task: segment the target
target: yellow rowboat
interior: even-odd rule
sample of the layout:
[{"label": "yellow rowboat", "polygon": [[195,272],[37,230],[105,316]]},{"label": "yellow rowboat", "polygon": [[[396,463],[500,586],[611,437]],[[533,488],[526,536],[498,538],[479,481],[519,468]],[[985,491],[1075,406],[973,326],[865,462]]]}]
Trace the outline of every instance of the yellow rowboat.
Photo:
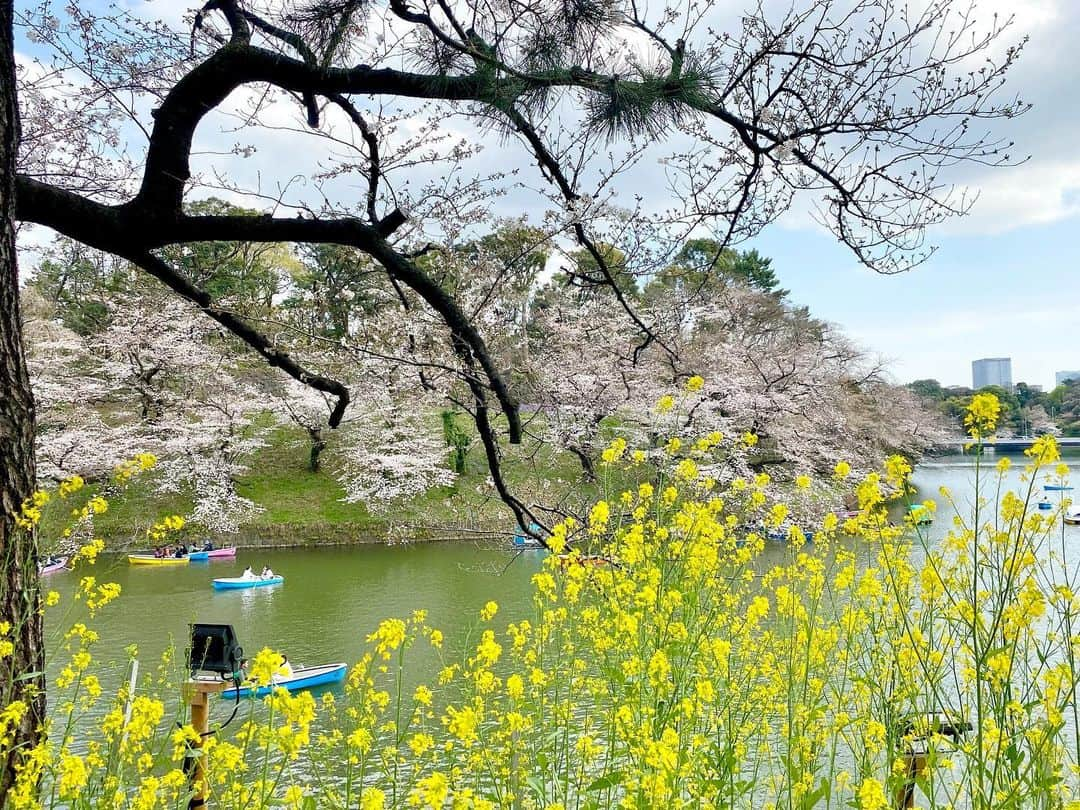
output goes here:
[{"label": "yellow rowboat", "polygon": [[128,554],[128,562],[133,565],[187,565],[190,559],[187,556],[181,557],[156,557],[151,554]]}]

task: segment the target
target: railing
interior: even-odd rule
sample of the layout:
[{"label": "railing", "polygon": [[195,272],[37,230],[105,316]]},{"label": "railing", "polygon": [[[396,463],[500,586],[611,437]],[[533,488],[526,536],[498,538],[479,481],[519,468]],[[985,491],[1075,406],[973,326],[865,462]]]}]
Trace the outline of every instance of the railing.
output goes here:
[{"label": "railing", "polygon": [[[1031,447],[1039,437],[1031,436],[1021,437],[1000,437],[987,441],[985,446],[988,448],[1017,449]],[[1080,437],[1056,437],[1056,441],[1059,447],[1080,447]],[[941,444],[956,447],[965,447],[973,442],[970,438],[959,438],[946,441]]]}]

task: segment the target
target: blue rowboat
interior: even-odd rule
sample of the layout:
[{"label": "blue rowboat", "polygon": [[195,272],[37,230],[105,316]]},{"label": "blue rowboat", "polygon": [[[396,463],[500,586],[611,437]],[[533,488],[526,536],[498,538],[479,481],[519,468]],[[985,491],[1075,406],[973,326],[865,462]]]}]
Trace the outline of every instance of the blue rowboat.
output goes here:
[{"label": "blue rowboat", "polygon": [[276,679],[274,683],[264,686],[247,686],[225,690],[220,694],[223,698],[236,700],[237,696],[242,697],[263,697],[270,694],[274,688],[280,686],[292,692],[311,688],[317,686],[341,682],[346,677],[347,667],[346,663],[335,663],[318,666],[297,668],[293,672],[291,676]]},{"label": "blue rowboat", "polygon": [[914,525],[929,525],[933,523],[933,518],[932,513],[921,504],[911,504],[908,508],[908,515]]},{"label": "blue rowboat", "polygon": [[[782,528],[770,529],[764,531],[765,536],[768,540],[780,542],[786,542],[791,539],[791,533],[790,528]],[[808,544],[814,541],[815,532],[811,530],[802,530],[804,539]]]},{"label": "blue rowboat", "polygon": [[1053,509],[1053,504],[1049,501],[1045,500],[1038,503],[1038,509],[1046,511]]},{"label": "blue rowboat", "polygon": [[[516,549],[541,549],[545,548],[544,543],[539,539],[525,532],[519,525],[512,539],[511,546]],[[543,531],[539,525],[534,522],[530,524],[530,531],[537,534]]]},{"label": "blue rowboat", "polygon": [[284,580],[284,576],[275,576],[266,578],[247,578],[243,577],[221,578],[217,578],[213,579],[213,588],[216,590],[227,590],[260,587],[281,584]]},{"label": "blue rowboat", "polygon": [[521,534],[516,534],[512,539],[512,547],[518,549],[543,549],[544,545],[541,541],[529,535]]},{"label": "blue rowboat", "polygon": [[1065,485],[1044,485],[1044,491],[1072,491],[1074,487]]}]

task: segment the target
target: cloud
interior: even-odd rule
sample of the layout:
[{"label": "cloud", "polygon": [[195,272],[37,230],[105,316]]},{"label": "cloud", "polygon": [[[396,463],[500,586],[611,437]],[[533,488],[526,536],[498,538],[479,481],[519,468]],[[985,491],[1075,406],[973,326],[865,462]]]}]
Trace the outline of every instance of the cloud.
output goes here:
[{"label": "cloud", "polygon": [[[950,218],[930,233],[932,243],[946,236],[977,236],[996,235],[1031,226],[1047,225],[1080,216],[1080,157],[1073,159],[1068,155],[1072,150],[1058,149],[1055,144],[1048,144],[1043,152],[1047,157],[1038,156],[1018,166],[989,168],[956,184],[956,200],[964,195],[976,201],[966,216]],[[806,195],[795,200],[791,208],[776,223],[785,229],[823,232],[827,230],[814,217],[814,200]]]},{"label": "cloud", "polygon": [[1046,225],[1080,215],[1080,158],[1040,160],[1036,159],[1017,167],[994,169],[959,189],[978,194],[978,199],[968,216],[949,221],[940,228],[940,233],[950,235],[994,235],[1033,225]]},{"label": "cloud", "polygon": [[1020,3],[1015,0],[979,0],[976,11],[980,19],[987,19],[994,14],[1003,19],[1011,15],[1018,30],[1024,31],[1047,26],[1061,18],[1061,3],[1057,0],[1024,0]]}]

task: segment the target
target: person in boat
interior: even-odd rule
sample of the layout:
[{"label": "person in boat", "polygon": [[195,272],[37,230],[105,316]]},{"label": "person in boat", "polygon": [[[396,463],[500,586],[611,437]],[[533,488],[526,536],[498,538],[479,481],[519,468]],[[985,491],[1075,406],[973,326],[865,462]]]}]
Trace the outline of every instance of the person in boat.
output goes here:
[{"label": "person in boat", "polygon": [[275,575],[271,568],[265,564],[260,575],[261,579],[269,579],[274,577]]},{"label": "person in boat", "polygon": [[244,579],[254,579],[256,578],[254,574],[250,565],[246,567],[241,576]]},{"label": "person in boat", "polygon": [[186,554],[186,547],[182,544],[178,544],[174,552],[173,556],[176,558],[183,558]]},{"label": "person in boat", "polygon": [[164,558],[166,555],[166,550],[162,547],[155,547],[153,551],[153,556],[156,558]]},{"label": "person in boat", "polygon": [[294,670],[288,660],[287,656],[283,654],[281,664],[278,668],[271,676],[271,683],[278,684],[290,678],[294,675]]},{"label": "person in boat", "polygon": [[214,550],[214,545],[211,539],[207,538],[204,543],[202,550],[205,551],[210,551]]}]

